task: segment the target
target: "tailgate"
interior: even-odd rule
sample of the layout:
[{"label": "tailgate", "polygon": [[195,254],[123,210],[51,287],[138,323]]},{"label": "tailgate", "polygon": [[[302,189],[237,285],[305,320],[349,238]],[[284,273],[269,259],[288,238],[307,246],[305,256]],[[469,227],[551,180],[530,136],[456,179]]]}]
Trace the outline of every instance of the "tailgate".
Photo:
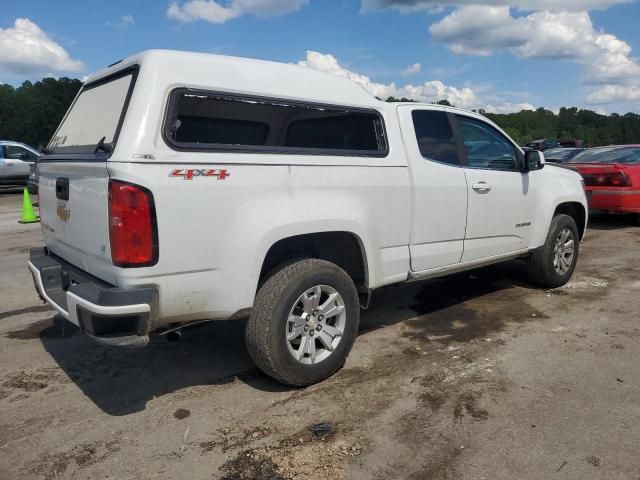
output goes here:
[{"label": "tailgate", "polygon": [[111,259],[108,218],[108,186],[109,178],[105,161],[93,160],[85,162],[79,161],[41,161],[38,166],[39,180],[39,195],[40,213],[45,244],[50,251],[73,265],[111,284],[115,284],[115,274]]}]

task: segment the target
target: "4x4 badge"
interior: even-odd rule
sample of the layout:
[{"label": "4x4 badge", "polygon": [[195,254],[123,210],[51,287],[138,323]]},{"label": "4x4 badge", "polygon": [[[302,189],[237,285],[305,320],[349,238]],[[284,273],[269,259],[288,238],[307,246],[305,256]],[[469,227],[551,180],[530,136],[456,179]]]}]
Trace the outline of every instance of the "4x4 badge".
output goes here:
[{"label": "4x4 badge", "polygon": [[181,177],[186,180],[191,180],[195,177],[216,177],[220,180],[225,180],[231,174],[225,169],[175,169],[170,172],[169,177]]}]

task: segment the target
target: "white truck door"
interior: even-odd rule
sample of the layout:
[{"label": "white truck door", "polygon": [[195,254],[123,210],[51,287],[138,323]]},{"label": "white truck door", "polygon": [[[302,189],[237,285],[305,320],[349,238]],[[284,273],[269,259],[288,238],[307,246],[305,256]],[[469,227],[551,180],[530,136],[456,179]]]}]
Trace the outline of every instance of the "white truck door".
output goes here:
[{"label": "white truck door", "polygon": [[464,170],[468,186],[468,201],[467,224],[462,262],[478,260],[527,248],[532,224],[533,211],[531,203],[533,198],[532,178],[526,173],[521,172],[520,165],[524,160],[520,151],[508,138],[491,125],[478,119],[456,114],[460,135],[465,149]]},{"label": "white truck door", "polygon": [[467,197],[468,191],[464,172],[460,159],[461,152],[452,127],[453,116],[445,111],[426,107],[404,105],[397,107],[411,174],[413,199],[411,241],[410,239],[411,271],[421,271],[456,264],[461,261],[466,222]]}]

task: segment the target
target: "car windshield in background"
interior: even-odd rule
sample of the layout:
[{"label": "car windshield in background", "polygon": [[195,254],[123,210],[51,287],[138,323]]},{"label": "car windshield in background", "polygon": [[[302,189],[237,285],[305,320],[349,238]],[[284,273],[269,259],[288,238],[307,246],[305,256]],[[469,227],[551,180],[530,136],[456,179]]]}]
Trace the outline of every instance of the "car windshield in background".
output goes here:
[{"label": "car windshield in background", "polygon": [[131,87],[134,73],[130,71],[113,79],[83,88],[48,145],[48,149],[53,153],[94,153],[98,150],[110,151],[113,146],[124,110],[128,94]]},{"label": "car windshield in background", "polygon": [[577,155],[567,163],[609,163],[632,164],[640,164],[640,147],[632,147],[628,148],[620,147],[603,147],[601,148],[588,149]]},{"label": "car windshield in background", "polygon": [[554,161],[566,161],[573,157],[573,156],[577,154],[577,149],[567,148],[561,148],[559,149],[550,149],[544,152],[545,160]]}]

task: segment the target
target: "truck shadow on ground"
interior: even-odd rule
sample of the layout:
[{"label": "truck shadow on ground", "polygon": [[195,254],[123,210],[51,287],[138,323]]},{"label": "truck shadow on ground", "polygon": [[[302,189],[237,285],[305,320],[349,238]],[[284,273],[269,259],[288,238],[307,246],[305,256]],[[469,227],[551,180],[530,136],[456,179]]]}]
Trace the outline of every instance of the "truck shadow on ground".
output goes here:
[{"label": "truck shadow on ground", "polygon": [[[67,375],[97,406],[110,415],[125,415],[144,410],[148,400],[186,388],[206,385],[221,386],[239,381],[259,390],[276,392],[294,390],[276,382],[259,371],[252,362],[247,352],[244,341],[245,320],[219,321],[185,331],[180,342],[172,343],[157,339],[142,349],[120,349],[103,347],[80,334],[77,328],[56,316],[53,323],[47,319],[47,326],[37,334],[46,349]],[[488,322],[466,305],[469,301],[482,310],[484,298],[498,291],[510,291],[509,297],[519,298],[524,293],[520,287],[531,288],[526,282],[526,273],[523,262],[515,261],[438,280],[386,287],[378,291],[369,310],[362,312],[360,335],[401,322],[406,322],[416,328],[417,335],[436,335],[456,341],[465,341],[499,328],[503,323]],[[471,327],[460,329],[458,324],[462,319]]]},{"label": "truck shadow on ground", "polygon": [[593,213],[590,213],[588,226],[587,227],[587,234],[589,229],[596,230],[614,230],[632,227],[636,226],[640,227],[640,214],[609,214],[602,212],[597,212]]}]

